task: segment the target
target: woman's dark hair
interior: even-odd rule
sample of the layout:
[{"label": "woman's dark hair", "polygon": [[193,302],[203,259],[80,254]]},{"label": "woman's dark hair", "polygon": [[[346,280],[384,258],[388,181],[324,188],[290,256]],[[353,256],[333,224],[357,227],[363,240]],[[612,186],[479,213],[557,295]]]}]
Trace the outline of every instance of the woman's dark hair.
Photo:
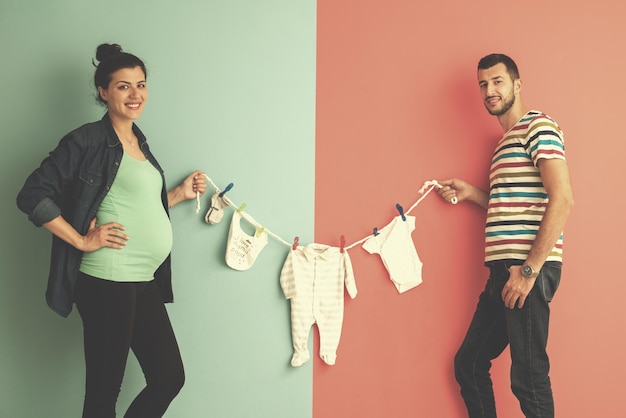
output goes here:
[{"label": "woman's dark hair", "polygon": [[[147,71],[144,62],[139,58],[132,54],[124,52],[119,44],[102,44],[97,47],[96,54],[96,60],[99,64],[92,60],[92,62],[96,69],[94,76],[94,83],[96,90],[100,87],[107,89],[111,79],[111,74],[120,69],[140,67],[147,79]],[[96,99],[98,103],[105,106],[108,104],[101,97],[98,91],[96,93]]]},{"label": "woman's dark hair", "polygon": [[515,62],[511,58],[504,54],[495,53],[486,56],[481,59],[478,64],[478,70],[484,70],[490,68],[496,65],[501,63],[505,65],[506,69],[512,80],[520,79],[518,68]]}]

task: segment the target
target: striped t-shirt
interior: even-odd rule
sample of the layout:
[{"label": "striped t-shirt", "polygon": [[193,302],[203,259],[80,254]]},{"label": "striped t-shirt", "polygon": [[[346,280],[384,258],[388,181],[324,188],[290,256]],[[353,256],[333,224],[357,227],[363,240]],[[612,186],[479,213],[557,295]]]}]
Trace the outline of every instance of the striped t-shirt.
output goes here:
[{"label": "striped t-shirt", "polygon": [[[490,172],[490,191],[485,232],[485,262],[512,260],[522,261],[526,259],[535,238],[548,203],[548,195],[543,185],[538,167],[539,159],[565,159],[563,134],[557,123],[548,116],[540,112],[532,110],[525,114],[503,137],[498,144],[493,156]],[[546,261],[562,261],[562,253],[563,239],[561,235]]]}]

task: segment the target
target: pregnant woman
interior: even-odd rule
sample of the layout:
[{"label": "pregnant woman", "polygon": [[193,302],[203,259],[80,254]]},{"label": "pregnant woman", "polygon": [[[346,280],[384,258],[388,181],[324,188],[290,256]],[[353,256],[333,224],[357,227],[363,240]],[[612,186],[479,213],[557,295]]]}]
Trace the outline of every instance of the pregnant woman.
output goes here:
[{"label": "pregnant woman", "polygon": [[36,226],[43,226],[53,233],[51,264],[46,296],[49,306],[62,316],[68,316],[75,303],[83,322],[86,371],[86,391],[82,418],[113,418],[130,348],[134,352],[146,378],[146,387],[134,400],[124,417],[161,417],[184,384],[184,369],[176,340],[164,303],[173,301],[170,261],[172,234],[168,209],[180,202],[194,198],[206,190],[205,175],[200,171],[194,171],[178,186],[167,192],[162,169],[150,151],[145,137],[134,122],[142,115],[148,97],[147,74],[143,61],[115,44],[101,44],[96,51],[97,65],[94,78],[98,101],[107,109],[101,120],[83,125],[63,137],[58,145],[27,179],[17,198],[18,206]]}]

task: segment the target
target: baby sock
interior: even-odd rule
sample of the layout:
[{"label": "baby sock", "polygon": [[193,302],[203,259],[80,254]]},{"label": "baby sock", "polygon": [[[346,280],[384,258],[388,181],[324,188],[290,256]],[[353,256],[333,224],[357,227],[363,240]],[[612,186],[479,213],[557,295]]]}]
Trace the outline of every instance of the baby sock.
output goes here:
[{"label": "baby sock", "polygon": [[223,209],[228,206],[228,202],[223,198],[225,197],[220,197],[220,192],[215,192],[211,199],[211,206],[207,212],[205,216],[205,222],[212,224],[216,224],[220,222],[223,217],[224,211]]}]

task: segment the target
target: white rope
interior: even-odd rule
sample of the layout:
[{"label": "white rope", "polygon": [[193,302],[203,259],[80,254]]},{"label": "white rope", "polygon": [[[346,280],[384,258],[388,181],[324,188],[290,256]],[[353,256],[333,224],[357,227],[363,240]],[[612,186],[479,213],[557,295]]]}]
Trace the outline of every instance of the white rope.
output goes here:
[{"label": "white rope", "polygon": [[244,219],[245,219],[257,228],[265,228],[264,231],[277,240],[287,246],[291,246],[291,244],[272,232],[268,229],[264,227],[260,224],[251,216],[247,213],[243,211],[239,211]]},{"label": "white rope", "polygon": [[[422,195],[404,214],[409,214],[414,208],[418,206],[425,197],[435,188],[443,188],[435,179],[430,181],[426,181],[419,191]],[[291,247],[293,245],[272,232],[257,221],[250,215],[241,209],[234,209],[239,211],[246,220],[258,229],[262,229],[278,241],[287,246]],[[371,234],[347,246],[344,246],[344,250],[349,250],[362,243],[374,235]],[[199,192],[196,192],[196,206],[195,213],[199,213],[201,209],[200,198]],[[208,175],[205,174],[206,178],[216,192],[222,192]],[[234,202],[224,195],[222,197],[228,205],[236,208],[240,207],[234,203]],[[456,204],[458,200],[456,196],[451,199],[451,203]]]},{"label": "white rope", "polygon": [[[256,229],[261,229],[280,242],[287,246],[291,246],[291,244],[286,241],[262,225],[251,216],[247,213],[242,210],[234,209],[239,211],[243,218],[253,225]],[[228,205],[239,209],[239,205],[237,205],[224,194],[222,197]],[[199,192],[196,192],[196,208],[195,213],[199,213],[201,208],[200,201],[200,196]],[[208,175],[204,174],[209,183],[212,185],[216,192],[222,192]]]},{"label": "white rope", "polygon": [[[435,187],[439,188],[443,187],[435,180],[430,181],[426,181],[418,192],[423,195],[404,213],[408,215],[412,211]],[[345,247],[346,251],[364,242],[368,239],[375,235],[371,234],[358,241]],[[426,191],[424,190],[429,189]]]},{"label": "white rope", "polygon": [[[200,193],[196,191],[196,207],[195,212],[196,214],[200,212],[201,208],[200,197]],[[204,175],[208,181],[213,187],[216,191],[217,192],[221,192],[221,191],[213,181],[212,179],[207,176],[209,175]],[[227,200],[225,201],[229,202],[231,201]],[[223,198],[227,199],[225,196]]]}]

